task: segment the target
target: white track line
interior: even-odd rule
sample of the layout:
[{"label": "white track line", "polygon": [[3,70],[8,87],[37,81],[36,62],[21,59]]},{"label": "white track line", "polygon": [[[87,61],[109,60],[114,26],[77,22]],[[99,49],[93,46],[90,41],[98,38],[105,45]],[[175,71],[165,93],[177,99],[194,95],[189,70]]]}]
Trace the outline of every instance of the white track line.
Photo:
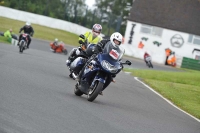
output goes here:
[{"label": "white track line", "polygon": [[162,96],[162,95],[157,92],[147,85],[138,79],[138,77],[134,77],[134,79],[138,81],[148,88],[149,89],[162,98],[166,101],[171,105],[179,110],[184,113],[188,115],[197,121],[200,122],[200,119],[197,118],[186,112],[175,105],[170,101]]}]

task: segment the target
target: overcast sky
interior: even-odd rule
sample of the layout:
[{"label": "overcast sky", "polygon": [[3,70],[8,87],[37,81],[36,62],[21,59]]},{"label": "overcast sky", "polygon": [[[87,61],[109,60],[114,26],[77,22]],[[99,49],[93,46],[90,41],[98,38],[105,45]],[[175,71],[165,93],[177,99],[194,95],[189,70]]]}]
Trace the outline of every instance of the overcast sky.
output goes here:
[{"label": "overcast sky", "polygon": [[86,0],[86,5],[87,3],[88,7],[92,9],[92,7],[95,3],[95,0]]}]

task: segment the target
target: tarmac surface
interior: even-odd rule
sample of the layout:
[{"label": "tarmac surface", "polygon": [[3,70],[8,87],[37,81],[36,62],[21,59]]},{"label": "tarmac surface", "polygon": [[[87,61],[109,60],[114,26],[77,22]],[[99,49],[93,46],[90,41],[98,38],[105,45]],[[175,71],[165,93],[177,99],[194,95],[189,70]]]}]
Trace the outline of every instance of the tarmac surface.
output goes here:
[{"label": "tarmac surface", "polygon": [[[33,39],[29,49],[26,50],[20,55],[18,47],[4,44],[0,44],[0,133],[81,133],[79,132],[86,133],[200,133],[200,123],[186,114],[175,108],[142,84],[134,79],[134,77],[121,71],[116,78],[116,83],[112,83],[104,91],[103,96],[98,96],[94,102],[88,102],[85,95],[78,97],[73,93],[75,81],[68,77],[69,72],[65,64],[67,57],[66,55],[53,53],[50,51],[49,42],[47,41]],[[135,69],[150,69],[140,60],[131,58],[132,63],[133,63],[131,67]],[[153,70],[178,71],[180,70],[155,63]],[[69,51],[73,47],[69,46],[67,48]]]}]

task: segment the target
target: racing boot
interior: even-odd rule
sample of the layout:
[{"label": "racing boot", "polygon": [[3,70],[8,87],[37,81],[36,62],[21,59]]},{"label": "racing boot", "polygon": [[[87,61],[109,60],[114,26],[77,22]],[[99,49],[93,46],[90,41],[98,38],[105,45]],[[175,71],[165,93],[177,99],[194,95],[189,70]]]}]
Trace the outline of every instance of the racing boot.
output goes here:
[{"label": "racing boot", "polygon": [[30,43],[28,43],[26,48],[29,49],[29,47]]},{"label": "racing boot", "polygon": [[71,63],[71,62],[68,58],[66,61],[66,65],[69,67]]},{"label": "racing boot", "polygon": [[103,96],[103,91],[101,91],[100,90],[99,95]]}]

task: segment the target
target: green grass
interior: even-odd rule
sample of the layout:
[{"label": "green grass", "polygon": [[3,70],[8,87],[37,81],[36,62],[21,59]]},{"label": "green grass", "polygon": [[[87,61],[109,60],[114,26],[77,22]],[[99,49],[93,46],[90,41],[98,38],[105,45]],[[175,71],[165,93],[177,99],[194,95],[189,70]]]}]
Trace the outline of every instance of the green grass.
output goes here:
[{"label": "green grass", "polygon": [[[32,28],[33,27],[35,32],[33,37],[36,38],[45,40],[52,41],[56,38],[57,38],[62,41],[66,44],[75,46],[79,46],[78,41],[78,35],[62,30],[51,28],[35,24],[32,24]],[[9,29],[12,28],[14,33],[18,34],[19,36],[19,33],[18,33],[21,27],[25,25],[25,22],[11,19],[6,18],[2,17],[0,17],[0,31],[4,32]]]},{"label": "green grass", "polygon": [[200,71],[189,70],[184,72],[168,72],[164,71],[146,70],[142,70],[125,69],[125,71],[127,71],[131,72],[133,76],[141,78],[141,80],[150,86],[156,91],[168,99],[176,105],[187,112],[200,119]]},{"label": "green grass", "polygon": [[11,44],[8,40],[8,38],[3,36],[0,36],[0,42],[2,43]]}]

